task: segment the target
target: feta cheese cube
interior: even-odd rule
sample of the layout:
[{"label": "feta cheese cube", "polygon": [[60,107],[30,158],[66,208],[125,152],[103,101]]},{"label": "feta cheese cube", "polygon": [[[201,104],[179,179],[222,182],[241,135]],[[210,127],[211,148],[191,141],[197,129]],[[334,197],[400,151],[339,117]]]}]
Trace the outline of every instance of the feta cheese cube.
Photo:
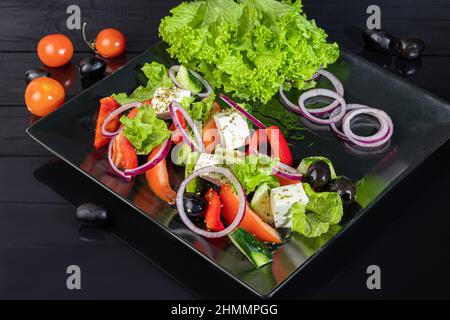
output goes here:
[{"label": "feta cheese cube", "polygon": [[290,212],[291,207],[296,203],[299,202],[303,204],[307,204],[309,200],[304,190],[302,183],[290,185],[272,189],[270,193],[270,197],[271,207],[273,217],[276,228],[290,228],[292,225],[292,216]]},{"label": "feta cheese cube", "polygon": [[185,97],[189,98],[191,95],[191,91],[182,89],[176,87],[168,88],[163,87],[159,87],[155,92],[153,98],[151,102],[152,107],[154,108],[157,113],[164,113],[169,111],[168,107],[172,101],[181,102]]},{"label": "feta cheese cube", "polygon": [[246,118],[237,111],[233,110],[227,110],[227,111],[214,115],[214,119],[217,127],[221,142],[222,147],[226,149],[233,150],[241,147],[247,144],[247,140],[250,136],[250,132]]},{"label": "feta cheese cube", "polygon": [[[225,158],[221,155],[213,154],[201,153],[201,154],[195,166],[194,171],[198,170],[205,167],[212,166],[220,166],[224,164],[225,162]],[[203,177],[208,178],[226,183],[228,181],[226,177],[221,174],[217,173],[209,173],[202,176]]]}]

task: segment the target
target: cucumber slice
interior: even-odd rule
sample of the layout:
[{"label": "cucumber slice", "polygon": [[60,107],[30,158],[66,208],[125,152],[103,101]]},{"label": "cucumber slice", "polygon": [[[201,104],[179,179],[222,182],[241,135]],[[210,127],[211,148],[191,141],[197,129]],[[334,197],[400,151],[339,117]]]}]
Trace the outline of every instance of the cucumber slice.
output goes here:
[{"label": "cucumber slice", "polygon": [[[192,152],[190,153],[189,153],[186,161],[185,174],[186,179],[189,175],[191,175],[194,170],[199,157],[200,157],[200,153],[198,152]],[[196,193],[198,190],[198,178],[194,178],[194,179],[190,181],[186,187],[186,192],[192,193]]]},{"label": "cucumber slice", "polygon": [[263,184],[258,187],[252,199],[250,204],[252,209],[260,216],[262,220],[268,223],[272,224],[274,223],[273,216],[271,211],[270,198],[270,188],[267,184]]},{"label": "cucumber slice", "polygon": [[175,154],[174,155],[172,159],[172,160],[175,165],[182,166],[186,165],[189,156],[192,152],[190,148],[186,143],[183,142],[178,145],[174,147]]},{"label": "cucumber slice", "polygon": [[249,260],[257,269],[271,262],[272,260],[272,255],[265,246],[252,235],[243,229],[239,228],[234,231],[228,235],[228,236],[232,242]]},{"label": "cucumber slice", "polygon": [[203,86],[201,82],[193,75],[191,73],[187,68],[182,65],[180,67],[176,77],[176,79],[181,86],[185,89],[190,91],[195,94],[203,91]]}]

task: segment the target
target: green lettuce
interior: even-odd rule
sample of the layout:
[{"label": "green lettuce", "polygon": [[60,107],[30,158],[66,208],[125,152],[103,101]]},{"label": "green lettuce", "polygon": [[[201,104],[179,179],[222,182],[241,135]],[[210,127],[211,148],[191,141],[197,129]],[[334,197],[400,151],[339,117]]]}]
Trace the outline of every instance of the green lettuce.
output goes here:
[{"label": "green lettuce", "polygon": [[180,104],[184,107],[194,121],[200,121],[205,122],[209,117],[212,106],[215,100],[215,95],[213,94],[208,97],[197,102],[195,97],[187,97],[183,98]]},{"label": "green lettuce", "polygon": [[121,105],[133,102],[142,102],[152,98],[157,88],[162,87],[168,88],[173,87],[173,83],[168,75],[168,69],[162,64],[155,62],[150,63],[145,63],[141,69],[143,73],[148,79],[146,86],[140,86],[135,89],[130,95],[123,93],[113,94],[112,97]]},{"label": "green lettuce", "polygon": [[272,166],[274,163],[274,161],[268,158],[254,155],[251,155],[247,157],[246,156],[245,161],[236,163],[231,165],[231,169],[236,177],[240,182],[244,188],[247,194],[248,194],[256,190],[257,187],[264,183],[265,183],[271,188],[275,188],[280,186],[279,182],[272,174]]},{"label": "green lettuce", "polygon": [[156,113],[151,107],[142,107],[134,119],[130,119],[126,116],[121,117],[120,122],[125,126],[123,132],[126,138],[132,143],[136,150],[137,154],[142,155],[147,155],[157,146],[169,138],[171,134],[167,127],[166,123],[162,120],[157,118]]},{"label": "green lettuce", "polygon": [[334,179],[337,177],[336,174],[334,167],[331,161],[327,158],[319,156],[313,156],[315,157],[310,157],[302,159],[301,163],[299,165],[298,170],[302,175],[306,174],[311,164],[312,164],[318,161],[323,161],[328,164],[329,168],[330,168],[331,178]]},{"label": "green lettuce", "polygon": [[238,2],[231,0],[203,0],[205,1],[185,2],[171,10],[171,15],[163,19],[159,29],[161,37],[168,45],[169,54],[191,69],[201,72],[214,87],[223,89],[227,92],[231,92],[242,99],[267,102],[276,94],[280,85],[287,80],[300,90],[316,85],[313,81],[309,81],[317,70],[336,61],[339,51],[337,44],[328,44],[326,33],[316,25],[313,20],[308,20],[301,10],[301,1],[251,0],[242,0]]},{"label": "green lettuce", "polygon": [[341,221],[343,214],[343,207],[341,198],[338,193],[326,192],[317,193],[312,190],[309,184],[304,184],[304,188],[309,200],[308,204],[296,203],[291,207],[292,219],[292,230],[309,238],[315,238],[327,233],[331,225],[337,224]]}]

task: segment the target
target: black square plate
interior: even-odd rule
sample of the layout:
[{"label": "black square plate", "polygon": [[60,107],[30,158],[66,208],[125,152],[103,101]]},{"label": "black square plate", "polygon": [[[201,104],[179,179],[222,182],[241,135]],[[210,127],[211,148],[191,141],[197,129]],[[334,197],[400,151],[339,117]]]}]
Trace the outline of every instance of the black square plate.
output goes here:
[{"label": "black square plate", "polygon": [[[385,110],[392,117],[395,127],[395,133],[389,146],[381,152],[363,153],[341,143],[327,130],[309,127],[308,123],[283,108],[276,97],[266,105],[252,105],[257,117],[268,125],[277,124],[284,130],[292,147],[294,158],[298,161],[306,156],[321,155],[331,159],[338,173],[349,177],[358,182],[358,205],[346,208],[341,230],[336,234],[328,234],[312,241],[294,235],[285,245],[275,252],[273,264],[255,271],[248,261],[227,240],[210,242],[195,235],[184,226],[175,211],[155,197],[147,186],[144,177],[140,177],[130,184],[111,174],[105,156],[105,150],[95,151],[92,146],[96,116],[100,98],[119,92],[131,92],[139,83],[138,69],[146,62],[156,61],[169,65],[176,63],[168,57],[163,44],[146,51],[121,69],[80,94],[46,117],[37,122],[27,130],[30,136],[61,158],[135,209],[137,214],[142,214],[174,236],[230,276],[260,296],[270,296],[295,274],[299,272],[324,249],[331,250],[335,237],[348,230],[357,219],[367,212],[369,208],[450,137],[450,105],[444,101],[357,56],[342,50],[341,58],[329,69],[344,83],[346,101],[350,103],[362,103]],[[172,174],[171,179],[182,179],[175,169]]]}]

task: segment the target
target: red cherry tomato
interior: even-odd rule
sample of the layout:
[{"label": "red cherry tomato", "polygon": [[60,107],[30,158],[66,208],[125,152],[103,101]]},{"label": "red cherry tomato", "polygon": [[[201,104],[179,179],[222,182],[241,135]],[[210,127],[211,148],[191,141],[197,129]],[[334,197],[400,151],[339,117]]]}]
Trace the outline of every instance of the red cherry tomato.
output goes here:
[{"label": "red cherry tomato", "polygon": [[117,57],[123,54],[125,50],[126,45],[126,41],[125,37],[119,30],[111,28],[107,28],[100,31],[96,38],[95,43],[95,48],[98,53],[102,56],[106,58],[112,58]]},{"label": "red cherry tomato", "polygon": [[62,34],[52,34],[44,37],[39,41],[37,48],[37,52],[40,59],[42,63],[50,67],[59,67],[64,65],[70,61],[73,55],[73,45],[70,39],[66,36]]},{"label": "red cherry tomato", "polygon": [[40,77],[30,82],[26,89],[25,94],[25,100],[27,108],[32,114],[36,116],[41,117],[45,116],[56,109],[64,103],[65,97],[65,92],[63,86],[57,81],[53,79],[46,77]]}]

